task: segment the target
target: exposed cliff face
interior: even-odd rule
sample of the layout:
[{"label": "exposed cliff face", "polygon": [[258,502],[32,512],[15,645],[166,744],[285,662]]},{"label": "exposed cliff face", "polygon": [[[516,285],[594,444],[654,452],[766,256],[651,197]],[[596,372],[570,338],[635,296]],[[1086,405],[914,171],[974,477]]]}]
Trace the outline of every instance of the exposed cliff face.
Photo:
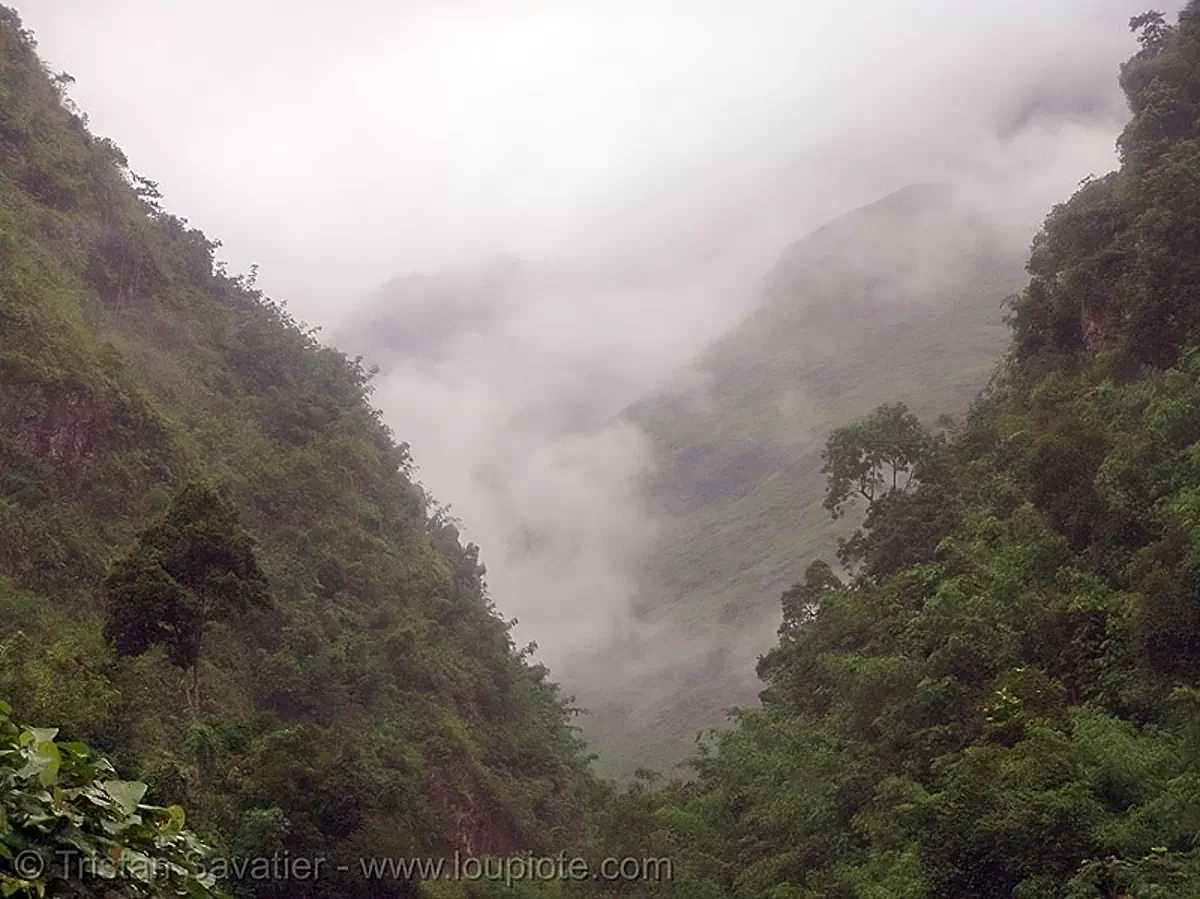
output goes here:
[{"label": "exposed cliff face", "polygon": [[0,375],[6,387],[0,397],[0,432],[13,462],[40,460],[63,482],[74,483],[88,464],[94,462],[98,454],[141,446],[155,446],[165,439],[165,431],[145,404],[80,381],[42,382],[29,379],[30,373],[6,361],[0,361]]},{"label": "exposed cliff face", "polygon": [[464,780],[454,772],[447,772],[446,779],[434,788],[434,795],[444,811],[445,831],[448,836],[447,852],[458,852],[463,857],[478,855],[503,856],[534,848],[541,843],[536,836],[522,833],[519,825],[502,803],[488,795],[488,791],[476,780]]},{"label": "exposed cliff face", "polygon": [[55,468],[77,475],[84,460],[92,454],[92,436],[97,416],[96,408],[82,385],[67,385],[56,391],[46,391],[35,387],[23,390],[16,388],[7,390],[0,407],[0,426],[15,453],[30,458],[43,459]]}]

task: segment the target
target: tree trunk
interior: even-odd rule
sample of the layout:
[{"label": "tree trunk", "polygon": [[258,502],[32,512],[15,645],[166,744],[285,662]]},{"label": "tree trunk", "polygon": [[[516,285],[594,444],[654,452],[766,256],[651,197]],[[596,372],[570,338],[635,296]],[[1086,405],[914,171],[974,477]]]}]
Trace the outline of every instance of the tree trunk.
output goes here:
[{"label": "tree trunk", "polygon": [[189,715],[194,722],[199,720],[201,702],[200,687],[199,664],[198,660],[192,666],[190,672],[190,678],[185,684],[185,697]]},{"label": "tree trunk", "polygon": [[198,627],[196,632],[194,650],[190,672],[190,683],[187,688],[188,698],[188,710],[191,718],[194,722],[199,720],[201,711],[201,691],[199,667],[201,662],[204,631],[203,621]]}]

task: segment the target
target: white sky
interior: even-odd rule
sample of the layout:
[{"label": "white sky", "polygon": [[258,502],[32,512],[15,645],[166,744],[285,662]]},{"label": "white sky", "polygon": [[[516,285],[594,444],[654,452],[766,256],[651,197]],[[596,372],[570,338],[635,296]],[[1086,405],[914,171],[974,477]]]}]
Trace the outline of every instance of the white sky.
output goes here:
[{"label": "white sky", "polygon": [[[996,151],[995,129],[1040,91],[1058,105],[1116,105],[1115,68],[1133,45],[1123,23],[1147,0],[1012,0],[1002,3],[955,0],[588,0],[347,0],[338,3],[307,0],[16,0],[47,61],[79,79],[72,94],[92,118],[94,130],[118,141],[138,171],[161,182],[169,207],[220,239],[235,269],[261,262],[263,283],[315,324],[332,322],[347,305],[396,272],[437,267],[488,251],[621,261],[716,245],[780,219],[800,230],[915,180],[1006,163]],[[1111,133],[1073,150],[1083,169],[1109,158]]]}]

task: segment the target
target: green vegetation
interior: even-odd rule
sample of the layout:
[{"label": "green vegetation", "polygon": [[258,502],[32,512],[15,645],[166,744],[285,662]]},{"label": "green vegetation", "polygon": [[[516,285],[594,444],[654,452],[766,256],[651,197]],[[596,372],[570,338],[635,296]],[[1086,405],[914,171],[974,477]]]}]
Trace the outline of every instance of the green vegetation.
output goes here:
[{"label": "green vegetation", "polygon": [[[1192,0],[1174,28],[1154,12],[1132,20],[1143,48],[1121,71],[1134,116],[1121,138],[1122,166],[1053,210],[1032,249],[1029,286],[1011,302],[1012,349],[962,422],[926,428],[932,410],[895,395],[863,419],[832,422],[823,449],[807,432],[789,439],[829,475],[821,513],[840,514],[854,495],[867,503],[858,529],[840,544],[843,574],[817,559],[783,595],[778,645],[759,660],[763,705],[701,743],[694,780],[663,783],[645,771],[622,793],[590,779],[566,703],[488,604],[478,554],[412,480],[411,462],[368,405],[369,376],[212,258],[216,244],[157,208],[154,184],[131,173],[116,147],[90,135],[9,11],[0,17],[0,566],[0,692],[19,698],[24,714],[88,738],[113,764],[47,730],[16,727],[0,704],[0,895],[205,897],[213,892],[200,864],[207,852],[245,857],[284,852],[350,862],[361,856],[500,855],[570,849],[589,859],[671,858],[674,880],[498,883],[234,880],[223,887],[250,896],[629,897],[820,899],[1190,899],[1200,893],[1200,224],[1200,0]],[[729,407],[744,481],[764,490],[790,476],[749,451],[758,409],[753,371]],[[65,848],[95,861],[96,876],[22,875],[15,862],[22,849],[53,856]],[[836,356],[823,361],[824,399],[866,400]],[[787,343],[774,307],[746,327]],[[150,860],[173,877],[147,881],[119,859]],[[922,266],[918,284],[936,292],[958,280]],[[731,497],[685,493],[687,515]],[[701,468],[727,457],[720,448],[691,457]],[[831,311],[818,305],[802,315],[814,330]],[[684,418],[677,449],[695,438]]]},{"label": "green vegetation", "polygon": [[199,670],[204,631],[212,622],[228,620],[253,608],[269,607],[267,583],[254,554],[252,538],[238,526],[236,509],[208,486],[196,484],[187,486],[175,499],[161,520],[142,533],[129,553],[116,561],[105,583],[110,605],[104,634],[122,656],[142,655],[155,645],[162,645],[171,664],[190,671],[189,710],[198,719],[201,709]]},{"label": "green vegetation", "polygon": [[638,404],[627,413],[650,437],[656,463],[646,491],[665,521],[662,537],[649,547],[640,579],[641,612],[648,624],[730,648],[732,659],[675,670],[668,675],[679,686],[663,703],[632,713],[619,696],[609,703],[589,699],[593,714],[584,724],[604,771],[627,779],[639,765],[666,770],[693,752],[696,730],[724,724],[726,707],[753,702],[758,689],[752,658],[770,643],[778,616],[777,597],[814,559],[831,557],[855,528],[854,517],[834,521],[823,506],[822,448],[827,433],[866,415],[882,403],[905,402],[923,422],[963,413],[986,382],[1005,346],[1004,300],[1022,288],[1025,248],[1008,233],[999,233],[955,205],[953,190],[927,185],[910,187],[835,222],[787,249],[769,280],[763,302],[748,320],[705,352],[695,363],[693,377]]},{"label": "green vegetation", "polygon": [[825,447],[823,472],[828,475],[828,488],[823,505],[835,519],[841,517],[853,502],[866,500],[864,523],[849,539],[840,539],[837,555],[843,566],[851,570],[862,564],[865,575],[883,576],[934,558],[939,539],[955,525],[957,508],[947,483],[948,465],[945,436],[931,434],[903,404],[884,405],[867,418],[834,431]]},{"label": "green vegetation", "polygon": [[186,806],[191,826],[222,856],[287,854],[329,858],[329,876],[303,883],[235,882],[223,885],[238,896],[413,896],[412,883],[370,884],[336,871],[338,862],[374,854],[415,855],[557,849],[581,833],[583,797],[593,789],[567,700],[513,640],[488,599],[478,555],[415,480],[407,446],[396,442],[369,404],[370,372],[330,348],[255,287],[253,275],[232,276],[214,258],[220,244],[161,209],[155,183],[131,171],[119,147],[94,135],[66,94],[71,79],[46,73],[15,13],[0,6],[0,695],[17,705],[24,719],[52,725],[97,747],[123,776],[144,782],[162,804]]},{"label": "green vegetation", "polygon": [[0,896],[89,896],[124,899],[184,896],[196,899],[215,897],[214,878],[202,868],[211,851],[185,828],[185,813],[179,806],[163,807],[143,804],[147,784],[119,780],[108,760],[96,757],[84,743],[56,741],[57,729],[20,728],[10,719],[11,707],[0,702],[0,860],[6,863],[0,870]]},{"label": "green vegetation", "polygon": [[820,561],[784,595],[779,644],[760,660],[762,708],[740,714],[735,728],[714,734],[696,763],[697,780],[656,791],[639,786],[611,808],[615,818],[600,839],[608,850],[647,845],[678,858],[675,889],[646,889],[639,895],[811,899],[1096,899],[1200,896],[1200,328],[1200,269],[1200,4],[1192,0],[1173,29],[1153,14],[1133,20],[1144,47],[1121,73],[1134,115],[1121,140],[1121,170],[1088,184],[1050,215],[1033,249],[1030,286],[1012,303],[1013,349],[963,423],[935,439],[894,406],[832,434],[826,446],[830,509],[862,485],[871,505],[845,582]]}]

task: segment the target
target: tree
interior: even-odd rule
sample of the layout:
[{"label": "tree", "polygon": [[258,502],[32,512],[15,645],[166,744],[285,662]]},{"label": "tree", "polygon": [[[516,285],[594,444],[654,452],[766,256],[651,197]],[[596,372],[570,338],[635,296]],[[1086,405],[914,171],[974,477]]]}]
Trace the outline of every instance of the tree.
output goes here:
[{"label": "tree", "polygon": [[158,182],[151,180],[130,170],[129,175],[135,194],[147,207],[153,215],[161,215],[163,210],[160,204],[162,197]]},{"label": "tree", "polygon": [[892,491],[873,503],[860,529],[849,539],[839,540],[838,559],[848,569],[862,562],[866,573],[872,576],[889,575],[905,568],[932,560],[940,540],[954,529],[958,516],[954,494],[937,483],[923,482],[910,492]]},{"label": "tree", "polygon": [[121,655],[139,655],[160,644],[173,665],[192,672],[187,694],[188,707],[195,716],[199,711],[199,666],[205,629],[212,621],[227,620],[252,608],[269,606],[268,584],[253,552],[254,540],[240,525],[235,507],[210,486],[196,483],[188,485],[177,495],[161,519],[141,533],[127,554],[114,563],[105,582],[109,610],[104,635]]},{"label": "tree", "polygon": [[824,505],[837,519],[853,499],[862,498],[868,502],[868,513],[873,504],[889,493],[906,492],[919,483],[918,466],[930,456],[935,440],[903,403],[880,407],[865,419],[834,431],[829,438],[823,455],[824,465],[822,472],[828,475],[828,488]]},{"label": "tree", "polygon": [[781,600],[783,623],[780,629],[781,634],[792,632],[815,619],[819,611],[821,598],[827,591],[841,587],[841,583],[828,564],[820,559],[809,564],[805,572],[804,581],[793,585],[782,594]]},{"label": "tree", "polygon": [[1141,54],[1143,58],[1157,55],[1166,47],[1173,29],[1166,21],[1165,15],[1161,11],[1152,10],[1131,18],[1129,24],[1130,30],[1138,32],[1138,40],[1143,49]]},{"label": "tree", "polygon": [[903,404],[883,405],[867,418],[832,432],[823,455],[829,484],[824,504],[837,519],[854,499],[866,499],[867,505],[863,526],[848,539],[839,540],[838,558],[848,570],[865,561],[866,574],[883,575],[931,559],[939,540],[952,528],[955,518],[952,496],[940,484],[944,479],[944,435],[932,435]]}]

